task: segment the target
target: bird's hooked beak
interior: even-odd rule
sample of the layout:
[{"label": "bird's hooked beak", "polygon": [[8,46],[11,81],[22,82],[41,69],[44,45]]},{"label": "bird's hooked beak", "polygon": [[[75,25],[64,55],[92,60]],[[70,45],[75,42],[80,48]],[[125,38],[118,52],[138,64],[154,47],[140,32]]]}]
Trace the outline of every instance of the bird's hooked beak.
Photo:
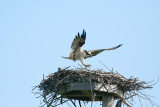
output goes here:
[{"label": "bird's hooked beak", "polygon": [[91,58],[92,56],[93,55],[89,52],[87,52],[87,56],[88,54]]},{"label": "bird's hooked beak", "polygon": [[84,50],[84,51],[86,55],[86,57],[92,57],[92,56],[91,52]]}]

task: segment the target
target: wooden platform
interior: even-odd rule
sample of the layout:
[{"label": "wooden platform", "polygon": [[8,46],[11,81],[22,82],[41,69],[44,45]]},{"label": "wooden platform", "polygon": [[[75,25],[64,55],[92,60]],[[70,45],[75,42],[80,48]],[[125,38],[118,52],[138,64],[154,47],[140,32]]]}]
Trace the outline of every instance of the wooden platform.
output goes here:
[{"label": "wooden platform", "polygon": [[105,85],[105,86],[101,83],[95,83],[91,82],[93,83],[85,82],[72,82],[70,83],[64,84],[60,84],[58,88],[59,92],[59,94],[61,94],[64,98],[68,98],[80,100],[87,101],[102,101],[102,96],[108,96],[106,95],[113,96],[114,96],[114,99],[119,99],[123,97],[123,92],[122,90],[117,88],[117,85]]}]

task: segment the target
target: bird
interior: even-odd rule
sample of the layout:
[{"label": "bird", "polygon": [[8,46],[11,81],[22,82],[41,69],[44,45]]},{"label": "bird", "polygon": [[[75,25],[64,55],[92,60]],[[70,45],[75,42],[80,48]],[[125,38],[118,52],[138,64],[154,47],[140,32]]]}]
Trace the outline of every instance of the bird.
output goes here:
[{"label": "bird", "polygon": [[89,65],[85,64],[85,59],[90,58],[97,55],[98,54],[106,50],[113,50],[118,48],[122,46],[122,44],[119,45],[111,48],[105,49],[100,49],[92,50],[86,51],[88,50],[82,50],[82,46],[85,44],[86,36],[86,32],[83,28],[83,31],[81,35],[80,35],[79,31],[78,33],[75,37],[71,45],[71,51],[69,57],[63,57],[62,55],[62,58],[69,59],[75,61],[80,60],[82,64],[86,67],[92,66],[88,64]]}]

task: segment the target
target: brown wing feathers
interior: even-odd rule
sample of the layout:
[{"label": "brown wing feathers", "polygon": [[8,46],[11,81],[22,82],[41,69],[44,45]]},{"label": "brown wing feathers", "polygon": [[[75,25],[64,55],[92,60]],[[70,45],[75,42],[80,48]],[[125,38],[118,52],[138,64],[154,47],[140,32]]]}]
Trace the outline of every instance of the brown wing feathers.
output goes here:
[{"label": "brown wing feathers", "polygon": [[79,31],[76,37],[74,39],[71,46],[72,49],[77,49],[75,48],[81,47],[85,44],[86,34],[85,30],[83,30],[83,32],[80,37]]},{"label": "brown wing feathers", "polygon": [[83,33],[81,34],[81,38],[79,44],[77,44],[81,47],[85,44],[86,34],[86,33],[83,29]]},{"label": "brown wing feathers", "polygon": [[112,48],[106,49],[104,50],[113,50],[118,48],[123,45],[121,44],[117,46]]},{"label": "brown wing feathers", "polygon": [[79,31],[76,37],[74,39],[72,43],[71,47],[73,51],[73,60],[75,60],[75,54],[78,48],[83,46],[85,44],[86,34],[85,30],[83,30],[83,32],[80,37]]},{"label": "brown wing feathers", "polygon": [[[91,56],[95,56],[100,53],[106,50],[113,50],[118,48],[123,45],[121,44],[117,46],[112,48],[104,49],[100,49],[88,51],[93,55]],[[90,58],[88,57],[87,57],[85,58]]]}]

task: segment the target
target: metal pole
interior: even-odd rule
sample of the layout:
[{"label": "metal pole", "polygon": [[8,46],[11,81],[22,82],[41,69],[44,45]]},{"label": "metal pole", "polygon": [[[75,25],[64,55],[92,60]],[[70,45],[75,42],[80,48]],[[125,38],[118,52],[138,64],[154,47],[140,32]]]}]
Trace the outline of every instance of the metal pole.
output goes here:
[{"label": "metal pole", "polygon": [[103,95],[102,98],[102,107],[114,107],[114,96],[107,95]]}]

